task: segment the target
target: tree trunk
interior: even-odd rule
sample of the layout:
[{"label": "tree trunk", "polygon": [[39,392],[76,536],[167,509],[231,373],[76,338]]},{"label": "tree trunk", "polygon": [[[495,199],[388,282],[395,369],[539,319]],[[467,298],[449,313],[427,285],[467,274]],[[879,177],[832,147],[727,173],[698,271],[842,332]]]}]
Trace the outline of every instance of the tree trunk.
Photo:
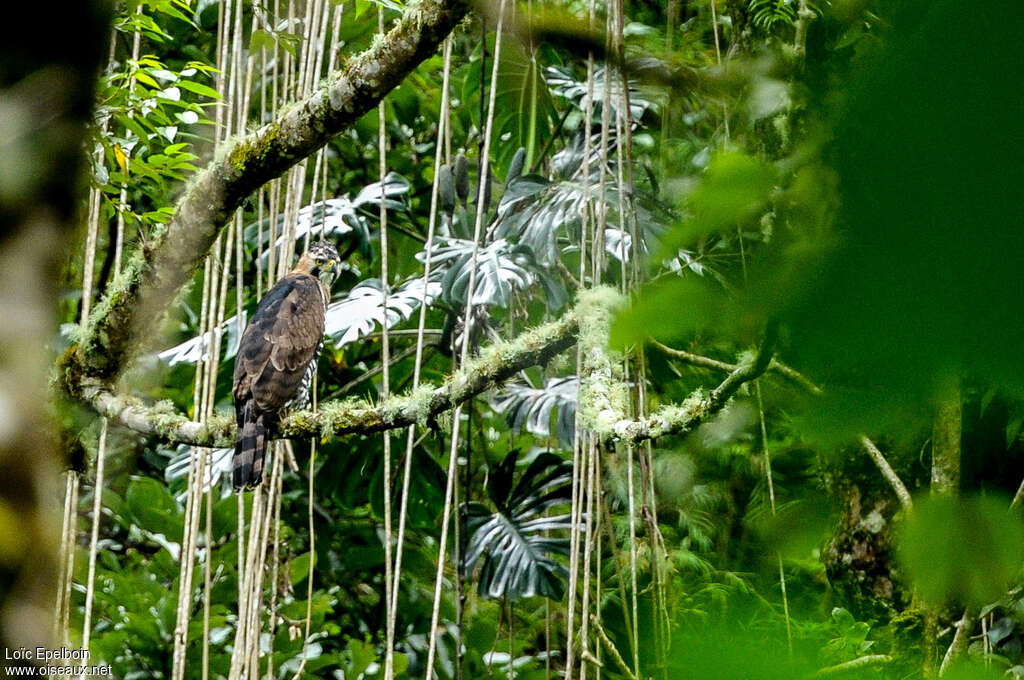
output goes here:
[{"label": "tree trunk", "polygon": [[[961,474],[962,401],[959,379],[953,377],[938,390],[933,421],[932,438],[931,495],[937,497],[954,497],[959,493]],[[970,632],[959,629],[946,659],[939,668],[938,632],[940,607],[935,604],[925,607],[925,646],[924,673],[926,678],[938,677],[954,657],[958,642]],[[962,623],[964,627],[971,626],[971,618],[965,611]]]}]

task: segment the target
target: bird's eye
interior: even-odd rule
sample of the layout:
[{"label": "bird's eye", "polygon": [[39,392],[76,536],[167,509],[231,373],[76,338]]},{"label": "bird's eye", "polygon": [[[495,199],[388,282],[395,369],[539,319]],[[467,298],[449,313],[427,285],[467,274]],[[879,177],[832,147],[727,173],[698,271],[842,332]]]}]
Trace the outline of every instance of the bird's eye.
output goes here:
[{"label": "bird's eye", "polygon": [[318,266],[322,266],[324,263],[324,262],[323,258],[317,258],[315,261]]}]

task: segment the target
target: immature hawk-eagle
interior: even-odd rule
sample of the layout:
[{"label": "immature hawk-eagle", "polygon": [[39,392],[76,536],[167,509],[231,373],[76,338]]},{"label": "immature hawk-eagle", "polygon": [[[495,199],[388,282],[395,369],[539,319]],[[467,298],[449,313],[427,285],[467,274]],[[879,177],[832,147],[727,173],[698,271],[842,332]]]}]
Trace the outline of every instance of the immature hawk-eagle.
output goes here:
[{"label": "immature hawk-eagle", "polygon": [[336,248],[326,240],[311,243],[294,269],[271,288],[259,303],[241,338],[236,358],[233,392],[237,424],[235,450],[232,463],[235,491],[258,486],[262,481],[267,436],[277,423],[281,413],[287,409],[304,407],[308,403],[311,383],[323,342],[326,309],[339,257]]}]

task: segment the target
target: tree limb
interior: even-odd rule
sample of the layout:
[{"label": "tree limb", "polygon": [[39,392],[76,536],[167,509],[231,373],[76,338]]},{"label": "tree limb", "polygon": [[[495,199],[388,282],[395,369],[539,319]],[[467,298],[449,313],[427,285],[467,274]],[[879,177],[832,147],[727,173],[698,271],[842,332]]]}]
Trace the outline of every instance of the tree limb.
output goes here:
[{"label": "tree limb", "polygon": [[71,389],[85,377],[111,384],[124,369],[141,332],[152,327],[166,309],[178,290],[194,275],[223,226],[251,193],[268,181],[280,175],[327,143],[334,135],[352,125],[430,55],[468,12],[467,0],[422,0],[409,6],[402,20],[384,37],[333,75],[311,96],[285,109],[279,118],[247,136],[226,141],[209,164],[192,179],[178,203],[172,220],[136,252],[117,282],[97,306],[83,332],[81,341],[62,356],[60,382]]},{"label": "tree limb", "polygon": [[[778,325],[772,321],[766,329],[765,336],[752,360],[737,365],[719,385],[708,394],[701,390],[694,393],[681,404],[665,406],[646,418],[632,419],[625,417],[622,398],[612,391],[602,394],[608,382],[596,381],[590,376],[586,379],[595,385],[581,391],[580,413],[588,427],[603,441],[633,444],[666,435],[688,431],[707,421],[721,410],[742,385],[763,375],[770,365],[778,336]],[[584,366],[596,367],[607,373],[594,358],[600,346],[598,342],[592,350],[584,349]],[[593,401],[590,405],[584,404],[584,393]],[[609,366],[614,363],[607,359]]]},{"label": "tree limb", "polygon": [[[903,507],[908,510],[912,508],[912,498],[907,488],[881,452],[870,439],[862,435],[859,440],[884,477],[891,486]],[[695,366],[734,374],[741,366],[724,362],[697,354],[669,347],[655,340],[649,339],[652,345],[667,355]],[[823,390],[802,374],[789,366],[772,358],[768,365],[767,372],[773,372],[785,378],[814,396],[820,396],[824,394]],[[1024,497],[1024,482],[1018,494]],[[688,414],[679,414],[684,420]]]},{"label": "tree limb", "polygon": [[[673,358],[678,359],[694,366],[722,372],[732,372],[740,367],[736,364],[732,364],[694,353],[669,347],[651,338],[648,342],[665,354]],[[774,358],[770,361],[767,371],[785,378],[814,396],[819,396],[823,395],[823,390],[801,373]]]},{"label": "tree limb", "polygon": [[911,510],[913,505],[911,495],[902,481],[881,452],[870,439],[865,436],[861,435],[860,442],[878,468],[885,479],[889,482],[901,504],[905,510]]},{"label": "tree limb", "polygon": [[[504,382],[525,368],[545,363],[576,343],[579,325],[577,313],[570,311],[558,320],[523,333],[513,340],[492,345],[437,387],[426,384],[409,394],[392,397],[372,406],[352,400],[329,400],[320,404],[318,412],[304,410],[285,415],[272,438],[335,437],[352,434],[364,434],[428,423],[455,406]],[[149,406],[135,397],[115,393],[101,382],[86,380],[78,391],[96,411],[127,428],[171,442],[199,446],[228,447],[234,444],[235,423],[230,415],[219,413],[205,423],[194,422],[167,402]]]}]

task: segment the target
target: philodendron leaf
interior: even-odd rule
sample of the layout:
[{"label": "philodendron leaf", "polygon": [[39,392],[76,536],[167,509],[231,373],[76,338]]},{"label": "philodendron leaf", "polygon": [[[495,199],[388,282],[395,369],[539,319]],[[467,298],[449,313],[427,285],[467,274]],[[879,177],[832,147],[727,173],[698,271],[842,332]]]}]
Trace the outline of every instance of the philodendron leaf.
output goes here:
[{"label": "philodendron leaf", "polygon": [[[528,289],[536,280],[537,265],[529,247],[513,245],[502,238],[476,250],[476,271],[472,304],[477,305],[495,305],[506,307],[510,304],[512,292]],[[473,269],[473,241],[449,238],[436,240],[431,246],[433,250],[434,274],[441,278],[442,299],[452,304],[464,305]],[[421,253],[416,257],[423,259],[425,254]]]},{"label": "philodendron leaf", "polygon": [[542,437],[550,436],[553,417],[556,425],[556,433],[562,446],[568,448],[572,443],[575,422],[578,381],[575,376],[546,380],[542,388],[536,388],[525,382],[515,382],[509,384],[499,392],[493,404],[494,410],[504,414],[507,424],[513,429],[520,431],[525,428],[529,433]]},{"label": "philodendron leaf", "polygon": [[571,496],[571,466],[553,453],[542,453],[533,460],[516,482],[513,478],[519,453],[514,449],[492,473],[488,488],[495,511],[480,502],[463,505],[470,535],[463,567],[471,574],[479,560],[483,559],[478,585],[479,593],[485,597],[514,599],[539,595],[559,600],[565,591],[564,580],[567,570],[554,556],[568,554],[568,540],[563,536],[550,536],[548,532],[562,532],[571,528],[571,518],[569,514],[544,515],[550,508],[568,504]]}]

